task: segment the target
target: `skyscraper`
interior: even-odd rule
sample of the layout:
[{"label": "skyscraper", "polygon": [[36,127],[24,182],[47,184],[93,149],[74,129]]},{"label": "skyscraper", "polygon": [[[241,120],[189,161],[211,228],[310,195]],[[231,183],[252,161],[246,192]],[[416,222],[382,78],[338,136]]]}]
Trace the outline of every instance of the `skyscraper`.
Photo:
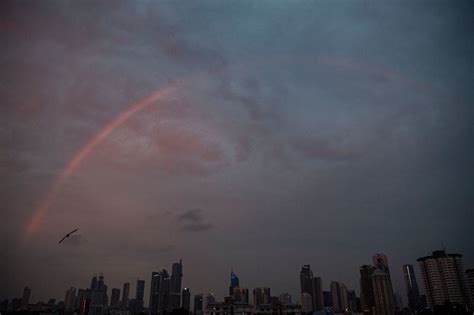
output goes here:
[{"label": "skyscraper", "polygon": [[31,293],[31,289],[27,286],[24,287],[23,296],[21,300],[21,305],[23,306],[27,306],[29,304],[29,300]]},{"label": "skyscraper", "polygon": [[322,285],[322,279],[319,277],[314,277],[313,280],[313,291],[314,289],[313,300],[314,308],[317,312],[323,310],[324,306],[323,292]]},{"label": "skyscraper", "polygon": [[270,304],[270,288],[266,287],[258,287],[260,288],[255,288],[253,291],[253,302],[255,307],[262,305],[266,305]]},{"label": "skyscraper", "polygon": [[75,303],[76,293],[76,288],[72,287],[66,291],[64,302],[65,304],[65,310],[66,312],[70,312],[73,311]]},{"label": "skyscraper", "polygon": [[136,292],[135,299],[139,301],[143,301],[144,299],[145,285],[145,281],[143,280],[137,279],[136,290]]},{"label": "skyscraper", "polygon": [[111,302],[110,306],[114,307],[118,307],[119,306],[120,294],[120,289],[116,288],[113,288],[111,292]]},{"label": "skyscraper", "polygon": [[312,297],[309,293],[305,292],[301,293],[301,312],[304,314],[312,313],[313,311],[313,301]]},{"label": "skyscraper", "polygon": [[158,305],[159,313],[162,315],[167,314],[170,310],[169,311],[170,302],[169,304],[170,288],[170,278],[168,273],[166,269],[163,269],[161,272],[160,286],[159,291],[159,300]]},{"label": "skyscraper", "polygon": [[180,308],[181,296],[181,287],[183,274],[182,271],[182,260],[180,260],[179,263],[174,263],[172,266],[172,272],[170,280],[169,306],[169,310],[172,311],[176,309]]},{"label": "skyscraper", "polygon": [[234,287],[233,292],[233,300],[232,298],[233,303],[238,304],[249,304],[249,293],[248,289],[239,287]]},{"label": "skyscraper", "polygon": [[387,273],[380,269],[376,268],[372,273],[370,277],[374,296],[375,307],[374,308],[375,312],[374,313],[378,315],[393,315],[395,311],[394,302],[394,296],[392,288],[390,279]]},{"label": "skyscraper", "polygon": [[312,310],[314,310],[314,297],[313,278],[313,274],[311,270],[310,265],[303,265],[301,270],[300,273],[300,283],[301,293],[307,293],[311,296],[312,300]]},{"label": "skyscraper", "polygon": [[375,267],[370,265],[362,265],[360,268],[360,285],[361,305],[362,311],[372,311],[375,305],[374,296],[372,285],[371,276],[375,269]]},{"label": "skyscraper", "polygon": [[159,312],[159,297],[160,291],[161,277],[161,273],[159,272],[152,272],[150,284],[150,292],[149,307],[149,311],[150,315],[157,315]]},{"label": "skyscraper", "polygon": [[389,277],[390,279],[390,274],[387,256],[383,253],[377,253],[372,256],[373,264],[376,268],[377,268],[385,272]]},{"label": "skyscraper", "polygon": [[190,309],[190,302],[191,296],[189,288],[184,288],[182,291],[182,296],[181,294],[182,300],[181,304],[182,308],[183,308],[189,311]]},{"label": "skyscraper", "polygon": [[232,269],[231,268],[230,280],[229,295],[232,299],[233,295],[233,292],[235,287],[239,287],[239,280],[238,276],[234,273]]},{"label": "skyscraper", "polygon": [[130,283],[124,283],[123,288],[122,294],[122,298],[121,305],[122,303],[122,308],[127,308],[128,306],[129,301]]},{"label": "skyscraper", "polygon": [[202,315],[203,313],[203,295],[201,292],[200,294],[196,294],[194,297],[194,315]]},{"label": "skyscraper", "polygon": [[407,295],[408,301],[408,305],[411,310],[416,310],[419,306],[419,301],[420,297],[418,285],[417,283],[413,265],[408,264],[403,266],[403,271],[405,284]]},{"label": "skyscraper", "polygon": [[463,263],[462,255],[458,254],[448,254],[441,250],[432,252],[432,256],[421,257],[417,260],[421,273],[426,294],[428,305],[432,310],[437,306],[444,305],[446,301],[459,304],[468,310],[473,308],[469,289]]},{"label": "skyscraper", "polygon": [[331,281],[330,287],[332,298],[333,305],[334,309],[336,312],[340,312],[345,311],[348,307],[348,303],[347,288],[345,285],[335,281]]}]

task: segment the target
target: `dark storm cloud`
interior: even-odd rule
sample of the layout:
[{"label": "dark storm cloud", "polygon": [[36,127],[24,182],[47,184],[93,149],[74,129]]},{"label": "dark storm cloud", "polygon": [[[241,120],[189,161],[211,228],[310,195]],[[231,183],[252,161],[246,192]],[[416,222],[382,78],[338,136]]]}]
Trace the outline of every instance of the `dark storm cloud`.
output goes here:
[{"label": "dark storm cloud", "polygon": [[195,232],[206,231],[214,227],[213,225],[206,220],[203,209],[190,209],[181,214],[177,215],[177,220],[180,224],[182,230],[186,231]]},{"label": "dark storm cloud", "polygon": [[[91,275],[104,271],[109,288],[140,277],[148,279],[150,271],[164,268],[183,255],[185,282],[194,291],[224,293],[230,265],[239,271],[242,284],[249,288],[268,284],[275,293],[289,291],[298,296],[298,269],[309,262],[326,287],[331,280],[343,281],[351,288],[358,289],[358,265],[368,263],[373,252],[382,251],[388,253],[396,291],[403,294],[400,266],[439,247],[441,238],[450,250],[464,253],[466,266],[474,263],[471,231],[474,177],[472,59],[473,2],[361,2],[213,1],[195,2],[117,1],[110,3],[49,1],[33,3],[3,0],[0,5],[1,75],[0,144],[1,202],[0,244],[6,263],[0,272],[7,275],[0,297],[17,297],[25,284],[33,288],[32,301],[64,296],[64,290],[72,285],[86,288]],[[57,175],[74,155],[98,131],[139,100],[167,84],[171,79],[181,82],[176,92],[130,118],[99,144],[64,183],[32,240],[23,243],[23,230],[37,204],[47,194]],[[57,246],[57,237],[66,225],[78,226],[84,238],[70,238],[65,246]]]}]

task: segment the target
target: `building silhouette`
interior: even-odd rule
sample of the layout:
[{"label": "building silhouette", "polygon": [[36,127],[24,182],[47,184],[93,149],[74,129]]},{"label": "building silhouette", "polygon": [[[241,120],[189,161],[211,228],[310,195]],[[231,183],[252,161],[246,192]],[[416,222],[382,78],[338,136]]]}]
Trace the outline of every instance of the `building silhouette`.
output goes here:
[{"label": "building silhouette", "polygon": [[415,274],[413,265],[407,264],[408,265],[403,265],[403,269],[404,279],[407,295],[408,303],[409,308],[414,311],[420,307],[420,297],[419,290]]},{"label": "building silhouette", "polygon": [[70,312],[74,310],[75,305],[76,293],[76,288],[72,287],[66,291],[64,302],[65,304],[65,310],[66,312]]},{"label": "building silhouette", "polygon": [[313,278],[313,274],[311,270],[310,265],[303,265],[300,272],[300,284],[301,294],[306,293],[307,293],[311,296],[312,300],[312,309],[310,310],[314,310],[314,295]]},{"label": "building silhouette", "polygon": [[233,296],[231,299],[232,302],[236,304],[249,304],[249,290],[245,288],[238,287],[234,287],[233,292]]},{"label": "building silhouette", "polygon": [[331,291],[333,307],[336,312],[340,312],[345,311],[348,307],[348,297],[347,288],[345,285],[335,281],[332,281],[330,285],[330,291]]},{"label": "building silhouette", "polygon": [[159,312],[159,302],[160,286],[162,278],[161,277],[161,273],[159,272],[152,272],[150,284],[150,288],[149,309],[149,314],[152,315],[157,315]]},{"label": "building silhouette", "polygon": [[473,308],[462,256],[461,254],[447,254],[444,250],[433,251],[432,256],[427,256],[417,259],[425,289],[428,306],[433,310],[443,305],[447,302],[461,305],[463,308],[472,310]]},{"label": "building silhouette", "polygon": [[129,300],[130,287],[130,283],[124,283],[123,287],[122,296],[121,305],[124,309],[128,308]]},{"label": "building silhouette", "polygon": [[203,295],[201,292],[200,294],[196,294],[194,297],[194,306],[193,311],[194,309],[194,315],[202,315],[203,313],[203,308],[204,304]]},{"label": "building silhouette", "polygon": [[114,307],[118,307],[119,306],[120,298],[120,289],[116,288],[113,288],[111,292],[111,301],[110,306]]},{"label": "building silhouette", "polygon": [[367,312],[371,312],[375,306],[374,293],[373,291],[371,278],[372,274],[375,270],[375,267],[370,265],[362,265],[359,270],[360,272],[360,288],[361,310]]},{"label": "building silhouette", "polygon": [[21,305],[23,306],[27,306],[29,304],[29,300],[31,293],[31,288],[30,288],[27,286],[25,286],[23,291],[23,295],[21,301]]},{"label": "building silhouette", "polygon": [[307,314],[312,313],[313,311],[313,301],[312,296],[308,293],[306,292],[302,292],[304,293],[301,293],[301,312]]},{"label": "building silhouette", "polygon": [[313,280],[313,298],[314,310],[319,311],[323,310],[324,306],[323,292],[322,285],[322,279],[319,277],[314,277]]},{"label": "building silhouette", "polygon": [[389,275],[384,271],[380,269],[376,268],[372,273],[370,277],[374,296],[374,304],[375,302],[374,310],[374,314],[381,315],[392,315],[395,313],[394,296]]},{"label": "building silhouette", "polygon": [[173,311],[175,309],[179,309],[181,300],[181,289],[183,273],[182,259],[180,261],[172,265],[172,272],[170,280],[169,301],[169,311]]},{"label": "building silhouette", "polygon": [[238,276],[233,272],[233,269],[231,269],[230,280],[229,295],[232,299],[234,292],[234,288],[239,287],[240,285]]},{"label": "building silhouette", "polygon": [[189,288],[185,288],[182,291],[182,293],[181,298],[182,298],[181,307],[188,311],[190,311],[191,295]]},{"label": "building silhouette", "polygon": [[266,287],[258,287],[260,288],[255,288],[253,291],[253,305],[256,307],[262,305],[266,305],[270,304],[270,288]]}]

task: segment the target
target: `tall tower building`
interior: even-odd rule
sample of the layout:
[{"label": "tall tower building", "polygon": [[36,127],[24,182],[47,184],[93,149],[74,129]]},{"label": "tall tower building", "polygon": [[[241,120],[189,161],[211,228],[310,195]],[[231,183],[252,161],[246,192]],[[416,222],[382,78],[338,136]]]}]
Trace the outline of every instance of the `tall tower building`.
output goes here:
[{"label": "tall tower building", "polygon": [[137,301],[143,301],[144,299],[145,285],[145,281],[143,280],[137,279],[136,289],[136,293],[135,298]]},{"label": "tall tower building", "polygon": [[370,265],[362,265],[360,268],[360,285],[361,305],[362,311],[371,312],[375,305],[374,295],[371,278],[372,274],[375,270],[375,267]]},{"label": "tall tower building", "polygon": [[420,297],[418,285],[417,283],[413,265],[407,264],[408,265],[403,265],[403,271],[405,284],[407,295],[408,301],[408,305],[411,310],[416,310],[419,306],[419,301]]},{"label": "tall tower building", "polygon": [[202,315],[203,313],[203,295],[201,292],[200,294],[196,294],[194,297],[194,315]]},{"label": "tall tower building", "polygon": [[377,268],[385,272],[389,277],[390,279],[390,274],[387,256],[383,253],[377,253],[372,256],[373,264],[376,268]]},{"label": "tall tower building", "polygon": [[330,285],[330,287],[332,298],[333,306],[336,312],[341,312],[345,311],[348,307],[348,297],[347,288],[345,285],[338,282],[332,281]]},{"label": "tall tower building", "polygon": [[238,276],[234,273],[232,269],[231,268],[230,280],[229,295],[232,299],[233,297],[234,292],[234,288],[239,287],[239,280]]},{"label": "tall tower building", "polygon": [[323,310],[324,306],[323,292],[322,283],[322,279],[319,277],[314,277],[313,280],[313,291],[314,289],[313,300],[314,308],[317,312]]},{"label": "tall tower building", "polygon": [[150,284],[150,289],[149,310],[149,314],[152,315],[157,315],[159,312],[159,298],[161,279],[161,273],[159,272],[152,272]]},{"label": "tall tower building", "polygon": [[24,287],[23,296],[21,300],[21,305],[23,306],[27,306],[29,304],[29,300],[31,293],[31,289],[27,286]]},{"label": "tall tower building", "polygon": [[266,287],[258,287],[260,288],[255,288],[253,291],[253,302],[255,307],[262,305],[269,305],[270,303],[270,288]]},{"label": "tall tower building", "polygon": [[248,289],[239,287],[234,287],[233,292],[233,296],[232,301],[236,304],[249,304],[249,293]]},{"label": "tall tower building", "polygon": [[122,303],[122,308],[127,308],[129,303],[129,297],[130,287],[130,283],[124,283],[123,288],[122,294],[122,298],[121,305]]},{"label": "tall tower building", "polygon": [[181,294],[182,299],[181,306],[186,310],[190,311],[190,304],[191,294],[189,288],[184,288],[182,291],[182,296]]},{"label": "tall tower building", "polygon": [[72,287],[66,291],[64,302],[65,304],[65,310],[66,312],[70,312],[74,310],[75,301],[76,295],[76,288]]},{"label": "tall tower building", "polygon": [[119,306],[120,294],[120,289],[116,288],[113,288],[111,292],[111,302],[110,306],[114,307],[118,307]]},{"label": "tall tower building", "polygon": [[395,312],[394,300],[394,296],[391,284],[390,278],[387,273],[377,268],[372,272],[371,278],[371,282],[374,296],[375,307],[374,308],[375,312],[374,313],[378,315],[393,315]]},{"label": "tall tower building", "polygon": [[444,305],[446,301],[459,304],[466,309],[472,310],[473,307],[465,273],[462,255],[458,254],[448,254],[440,250],[433,252],[431,256],[427,256],[417,259],[426,293],[428,305],[433,311],[436,306]]},{"label": "tall tower building", "polygon": [[170,278],[168,273],[166,269],[163,269],[161,272],[160,286],[159,291],[159,300],[158,305],[159,313],[163,315],[166,314],[172,310],[169,310],[170,302],[169,304],[170,290]]},{"label": "tall tower building", "polygon": [[309,293],[305,292],[301,293],[301,312],[304,314],[308,314],[313,312],[313,301],[312,297]]},{"label": "tall tower building", "polygon": [[183,273],[182,270],[182,260],[180,260],[179,263],[174,263],[172,266],[172,272],[170,280],[169,306],[169,310],[172,311],[175,309],[179,309],[180,308],[181,296],[181,289]]},{"label": "tall tower building", "polygon": [[300,283],[301,293],[307,293],[311,296],[312,300],[312,310],[314,310],[314,297],[313,278],[313,274],[311,270],[310,265],[303,265],[301,270],[300,273]]}]

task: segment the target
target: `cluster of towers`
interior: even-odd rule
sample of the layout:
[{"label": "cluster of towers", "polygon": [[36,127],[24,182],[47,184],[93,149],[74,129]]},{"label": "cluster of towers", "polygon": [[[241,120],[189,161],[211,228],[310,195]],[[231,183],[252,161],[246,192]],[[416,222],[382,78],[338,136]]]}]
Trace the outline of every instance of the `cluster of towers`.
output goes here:
[{"label": "cluster of towers", "polygon": [[[315,277],[309,265],[303,265],[300,272],[300,303],[292,303],[291,295],[287,293],[272,297],[269,287],[258,287],[253,290],[253,301],[249,300],[249,290],[240,286],[240,279],[231,269],[230,278],[229,295],[221,302],[217,302],[213,294],[194,294],[193,315],[223,315],[227,314],[262,315],[277,312],[284,315],[323,314],[330,312],[359,312],[370,315],[389,315],[400,314],[402,306],[399,296],[393,292],[392,277],[387,256],[382,253],[373,255],[371,264],[362,265],[359,269],[360,289],[360,297],[356,296],[355,290],[349,290],[345,284],[335,281],[329,282],[329,291],[324,291],[322,277]],[[137,279],[134,299],[130,297],[130,283],[124,283],[123,289],[113,288],[109,299],[107,286],[102,275],[92,277],[89,288],[76,290],[73,286],[67,290],[64,301],[56,304],[53,299],[46,305],[63,311],[67,314],[88,315],[137,315],[144,312],[150,315],[164,315],[174,313],[178,310],[187,314],[191,313],[191,291],[187,288],[182,289],[183,266],[181,260],[172,265],[171,275],[166,269],[152,272],[149,289],[149,301],[148,308],[144,307],[145,281]],[[403,273],[408,302],[408,307],[403,314],[412,314],[430,309],[440,314],[448,314],[448,307],[474,311],[474,269],[465,270],[461,254],[449,254],[444,251],[434,251],[431,255],[419,258],[417,262],[426,294],[421,296],[413,265],[403,265]],[[31,288],[25,287],[22,298],[0,303],[0,310],[30,310],[29,298],[31,294]]]}]

